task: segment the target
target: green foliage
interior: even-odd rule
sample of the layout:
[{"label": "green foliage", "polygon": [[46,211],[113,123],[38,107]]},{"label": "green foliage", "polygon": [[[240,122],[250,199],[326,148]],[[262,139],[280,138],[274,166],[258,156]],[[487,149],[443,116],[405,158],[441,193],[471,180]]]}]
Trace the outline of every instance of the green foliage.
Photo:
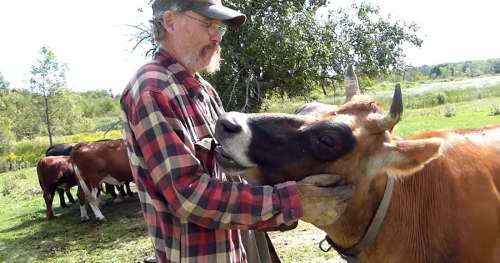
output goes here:
[{"label": "green foliage", "polygon": [[490,107],[490,114],[491,116],[495,116],[500,115],[500,104],[492,104]]},{"label": "green foliage", "polygon": [[[68,116],[68,112],[74,112],[71,110],[66,111],[67,107],[72,107],[72,105],[64,94],[65,92],[63,88],[66,82],[66,67],[58,62],[56,56],[49,48],[45,46],[41,48],[38,61],[32,66],[31,73],[31,80],[30,80],[32,92],[32,98],[30,106],[32,106],[32,113],[35,117],[38,113],[40,119],[45,125],[51,146],[52,144],[52,137],[56,126],[65,126],[74,122],[74,116]],[[60,123],[65,123],[62,125],[57,125]]]},{"label": "green foliage", "polygon": [[444,116],[448,118],[456,116],[456,111],[453,107],[447,106],[444,109],[444,113],[443,111]]},{"label": "green foliage", "polygon": [[7,196],[12,193],[13,190],[16,189],[16,180],[12,178],[4,177],[2,177],[1,184],[0,192],[1,192],[3,196]]},{"label": "green foliage", "polygon": [[440,92],[435,95],[436,99],[436,103],[439,105],[442,105],[446,103],[446,94],[442,92]]},{"label": "green foliage", "polygon": [[419,67],[407,67],[403,73],[403,80],[416,81],[424,79],[451,79],[476,77],[488,74],[496,74],[500,73],[500,58],[498,59],[478,60],[453,63],[445,63],[431,66],[427,65]]},{"label": "green foliage", "polygon": [[[317,9],[325,6],[327,1],[323,0],[309,1],[229,0],[225,4],[246,14],[248,18],[248,23],[238,30],[227,32],[222,43],[223,57],[220,71],[212,75],[205,76],[218,88],[226,110],[255,111],[261,108],[267,97],[307,97],[316,86],[336,88],[336,83],[342,80],[347,65],[354,64],[358,69],[358,75],[374,76],[401,68],[404,53],[402,47],[405,44],[420,46],[421,40],[416,36],[417,28],[415,24],[396,21],[381,16],[377,7],[367,4],[353,5],[350,10],[333,10],[326,21],[317,20]],[[143,26],[136,26],[139,31],[136,39],[138,43],[152,43],[146,40],[151,37]]]}]

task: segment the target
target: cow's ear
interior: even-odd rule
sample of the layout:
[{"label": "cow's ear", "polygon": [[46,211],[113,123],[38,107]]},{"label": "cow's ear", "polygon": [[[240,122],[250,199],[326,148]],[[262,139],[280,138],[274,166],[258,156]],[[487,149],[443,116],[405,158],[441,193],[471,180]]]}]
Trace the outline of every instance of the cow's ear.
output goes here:
[{"label": "cow's ear", "polygon": [[435,159],[441,155],[442,151],[443,140],[439,138],[428,138],[430,139],[404,140],[394,141],[390,143],[385,143],[383,148],[382,155],[376,158],[382,158],[378,160],[378,164],[383,166],[383,169],[388,170],[392,174],[405,175],[414,173],[420,170],[429,162]]}]

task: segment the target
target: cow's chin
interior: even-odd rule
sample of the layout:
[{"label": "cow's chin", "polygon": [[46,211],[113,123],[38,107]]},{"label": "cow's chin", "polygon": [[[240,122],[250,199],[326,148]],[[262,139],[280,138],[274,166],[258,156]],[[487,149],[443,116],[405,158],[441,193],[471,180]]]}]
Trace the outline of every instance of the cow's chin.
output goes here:
[{"label": "cow's chin", "polygon": [[222,147],[217,147],[216,150],[215,156],[216,160],[221,167],[222,168],[227,171],[242,172],[251,167],[247,167],[242,165],[226,152],[224,151]]},{"label": "cow's chin", "polygon": [[226,175],[233,176],[240,176],[244,178],[248,182],[252,184],[261,184],[260,180],[259,180],[254,176],[256,167],[245,166],[241,164],[228,154],[220,147],[218,147],[215,154],[215,158],[220,168]]}]

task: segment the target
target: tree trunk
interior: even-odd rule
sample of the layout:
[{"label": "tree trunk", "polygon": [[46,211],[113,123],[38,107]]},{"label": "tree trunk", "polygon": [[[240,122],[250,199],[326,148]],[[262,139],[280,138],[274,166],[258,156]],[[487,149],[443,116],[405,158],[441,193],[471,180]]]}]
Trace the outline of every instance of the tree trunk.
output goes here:
[{"label": "tree trunk", "polygon": [[322,82],[321,85],[321,86],[324,96],[328,96],[328,94],[325,88],[324,81],[320,81]]},{"label": "tree trunk", "polygon": [[51,126],[49,112],[50,112],[49,109],[48,97],[46,96],[44,96],[45,109],[45,113],[47,128],[49,139],[50,146],[49,147],[53,145],[52,137]]}]

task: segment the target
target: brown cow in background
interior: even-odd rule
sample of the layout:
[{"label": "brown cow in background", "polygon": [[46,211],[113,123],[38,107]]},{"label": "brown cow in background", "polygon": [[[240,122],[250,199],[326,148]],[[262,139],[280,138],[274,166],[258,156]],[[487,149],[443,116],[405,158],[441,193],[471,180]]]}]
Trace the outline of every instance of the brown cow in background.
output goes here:
[{"label": "brown cow in background", "polygon": [[84,221],[90,220],[84,205],[88,203],[95,215],[97,220],[101,221],[105,219],[104,216],[100,210],[97,195],[100,184],[105,183],[115,185],[122,185],[133,181],[132,173],[130,168],[127,151],[127,144],[123,139],[117,140],[107,140],[85,143],[80,143],[74,146],[71,156],[74,166],[75,172],[79,186],[79,191],[78,195],[80,202],[81,220]]},{"label": "brown cow in background", "polygon": [[37,165],[37,173],[40,186],[43,191],[43,196],[46,204],[47,214],[47,218],[49,219],[53,218],[52,204],[55,192],[56,190],[59,194],[61,207],[67,207],[64,198],[64,193],[65,191],[70,202],[75,203],[75,201],[70,192],[70,188],[77,185],[77,184],[73,168],[69,156],[49,156],[40,160]]},{"label": "brown cow in background", "polygon": [[[371,98],[356,97],[333,111],[320,117],[280,114],[254,114],[230,113],[220,116],[216,126],[215,136],[221,145],[217,158],[224,171],[249,177],[250,181],[265,184],[275,184],[291,180],[300,180],[310,175],[327,173],[340,175],[343,179],[339,184],[349,183],[356,186],[356,190],[345,211],[338,219],[320,218],[311,222],[328,234],[330,244],[343,254],[351,262],[392,263],[414,263],[465,262],[500,263],[500,125],[474,129],[461,129],[430,132],[409,138],[400,138],[390,134],[402,114],[401,90],[396,89],[394,100],[389,114],[385,115],[379,105]],[[373,221],[379,222],[380,227],[370,228]],[[318,209],[332,204],[318,204]],[[369,233],[372,238],[364,239],[365,233]]]}]

